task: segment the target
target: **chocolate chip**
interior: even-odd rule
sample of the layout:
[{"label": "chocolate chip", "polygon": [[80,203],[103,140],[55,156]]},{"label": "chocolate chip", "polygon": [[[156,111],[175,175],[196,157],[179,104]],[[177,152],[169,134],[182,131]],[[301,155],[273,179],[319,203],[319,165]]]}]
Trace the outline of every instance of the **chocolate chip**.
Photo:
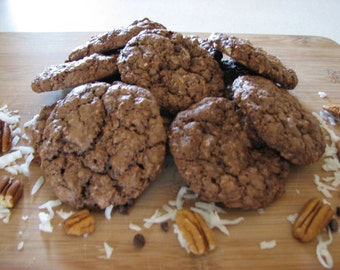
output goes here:
[{"label": "chocolate chip", "polygon": [[145,244],[145,237],[141,234],[137,234],[134,236],[133,243],[136,248],[142,248]]},{"label": "chocolate chip", "polygon": [[332,219],[328,225],[332,232],[338,232],[338,223],[336,219]]},{"label": "chocolate chip", "polygon": [[128,207],[125,203],[125,205],[119,205],[118,207],[118,211],[120,214],[127,215],[128,213]]},{"label": "chocolate chip", "polygon": [[223,57],[223,56],[222,52],[213,48],[212,48],[210,49],[209,50],[210,55],[215,59],[213,60],[215,60],[219,62]]},{"label": "chocolate chip", "polygon": [[161,228],[164,232],[168,232],[169,228],[169,225],[167,221],[161,223]]}]

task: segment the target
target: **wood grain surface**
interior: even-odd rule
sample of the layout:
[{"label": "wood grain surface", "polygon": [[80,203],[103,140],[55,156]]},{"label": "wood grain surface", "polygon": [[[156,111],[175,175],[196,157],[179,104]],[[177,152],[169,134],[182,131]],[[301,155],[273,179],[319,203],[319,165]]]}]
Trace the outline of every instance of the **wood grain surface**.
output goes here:
[{"label": "wood grain surface", "polygon": [[[8,225],[0,221],[0,269],[175,269],[323,269],[316,256],[316,240],[310,243],[300,243],[291,236],[291,225],[287,220],[287,216],[298,211],[306,200],[314,196],[322,196],[313,183],[314,175],[329,176],[321,168],[323,160],[309,166],[292,167],[284,195],[260,214],[256,211],[229,210],[223,217],[232,219],[241,216],[246,219],[238,225],[228,226],[231,236],[227,236],[216,230],[217,249],[209,254],[198,257],[187,254],[180,246],[171,226],[169,232],[163,232],[157,224],[148,229],[143,228],[142,233],[146,239],[146,245],[141,249],[136,249],[132,243],[135,232],[128,227],[131,222],[143,227],[143,219],[152,215],[156,209],[174,199],[182,182],[172,159],[168,155],[162,174],[138,200],[127,216],[113,210],[111,221],[106,219],[103,212],[94,213],[96,221],[96,231],[87,237],[73,237],[65,235],[61,226],[62,220],[57,214],[52,221],[54,228],[53,234],[39,231],[38,206],[56,197],[46,184],[33,197],[29,194],[35,182],[43,173],[36,164],[31,164],[29,177],[19,176],[15,177],[24,181],[25,190],[23,198],[13,210]],[[0,105],[7,104],[10,110],[19,110],[22,125],[40,111],[41,106],[51,104],[64,95],[64,91],[36,94],[29,87],[33,78],[47,65],[62,63],[72,49],[88,40],[93,33],[0,33]],[[340,45],[324,37],[249,35],[241,34],[237,36],[248,38],[256,45],[277,56],[287,65],[295,69],[299,78],[299,83],[295,90],[291,91],[309,111],[319,112],[323,104],[334,103],[340,104]],[[340,233],[333,233],[334,240],[329,249],[334,261],[334,269],[340,269]],[[260,250],[260,241],[276,240],[277,244],[273,249]],[[332,192],[333,197],[328,200],[333,207],[340,206],[339,190]],[[104,241],[114,248],[111,258],[107,259],[103,250]],[[322,90],[328,94],[327,98],[321,99],[317,93]],[[17,250],[17,245],[24,240],[23,250]],[[340,128],[332,127],[336,134],[340,136]],[[72,210],[63,205],[55,209]],[[28,220],[23,220],[22,216],[27,216]]]}]

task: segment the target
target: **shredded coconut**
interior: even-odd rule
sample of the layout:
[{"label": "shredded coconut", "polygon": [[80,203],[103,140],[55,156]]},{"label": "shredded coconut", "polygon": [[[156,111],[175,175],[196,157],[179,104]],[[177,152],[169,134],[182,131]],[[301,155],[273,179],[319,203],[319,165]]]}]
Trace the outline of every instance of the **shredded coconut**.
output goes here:
[{"label": "shredded coconut", "polygon": [[169,213],[175,210],[168,205],[164,204],[162,207],[165,211]]},{"label": "shredded coconut", "polygon": [[39,117],[39,114],[35,114],[37,115],[34,115],[32,119],[24,123],[23,125],[25,128],[30,126],[34,125]]},{"label": "shredded coconut", "polygon": [[331,195],[330,191],[336,191],[338,190],[334,187],[328,185],[321,182],[320,177],[319,175],[315,174],[314,177],[314,183],[316,184],[317,188],[325,197],[330,198],[332,197],[332,193]]},{"label": "shredded coconut", "polygon": [[331,141],[334,142],[338,141],[339,139],[339,138],[331,128],[329,128],[326,122],[318,113],[314,112],[312,114],[318,119],[321,125],[321,127],[322,127],[327,131],[330,136]]},{"label": "shredded coconut", "polygon": [[295,221],[298,216],[298,213],[295,213],[287,216],[287,220],[292,224],[294,224]]},{"label": "shredded coconut", "polygon": [[[110,258],[112,254],[114,249],[106,242],[103,243],[105,253],[105,257],[103,258],[108,259]],[[99,257],[102,258],[104,257]]]},{"label": "shredded coconut", "polygon": [[329,251],[328,250],[328,246],[332,243],[333,239],[331,230],[328,227],[328,235],[329,239],[325,241],[323,241],[321,234],[320,236],[319,234],[317,238],[318,242],[316,249],[316,251],[317,257],[321,265],[326,268],[329,269],[333,267],[333,260],[331,255]]},{"label": "shredded coconut", "polygon": [[51,221],[54,217],[54,212],[52,208],[61,205],[61,201],[58,199],[56,200],[50,200],[43,204],[39,206],[39,209],[47,209],[48,211],[48,213],[43,212],[39,212],[38,216],[39,216],[40,223],[39,226],[39,230],[50,233],[53,232],[53,227],[51,223]]},{"label": "shredded coconut", "polygon": [[62,204],[60,200],[58,199],[54,200],[50,200],[43,204],[39,206],[39,209],[52,209],[54,207],[60,206]]},{"label": "shredded coconut", "polygon": [[328,123],[332,126],[334,126],[339,122],[340,118],[337,116],[331,113],[326,110],[321,110],[320,113],[320,117],[326,122],[330,122]]},{"label": "shredded coconut", "polygon": [[12,139],[12,146],[16,146],[20,140],[20,137],[16,135],[16,137],[15,135]]},{"label": "shredded coconut", "polygon": [[144,221],[145,222],[144,225],[145,228],[149,228],[153,225],[151,224],[157,224],[162,223],[169,220],[175,220],[175,215],[176,217],[177,210],[174,209],[174,210],[165,214],[161,214],[161,213],[158,208],[155,213],[149,218],[145,218]]},{"label": "shredded coconut", "polygon": [[171,200],[167,202],[169,203],[168,204],[173,207],[176,207],[177,203],[176,200]]},{"label": "shredded coconut", "polygon": [[331,206],[331,203],[325,199],[323,199],[323,204],[326,204]]},{"label": "shredded coconut", "polygon": [[183,205],[183,198],[184,194],[186,194],[189,190],[189,188],[185,186],[182,186],[179,191],[176,198],[176,206],[178,210],[182,209]]},{"label": "shredded coconut", "polygon": [[[22,131],[19,126],[20,116],[17,111],[9,111],[7,105],[5,105],[0,108],[0,119],[5,122],[10,126],[12,138],[12,147],[10,150],[10,152],[5,154],[0,157],[0,169],[4,169],[8,172],[13,175],[23,174],[25,176],[29,177],[29,167],[30,163],[33,159],[34,148],[30,146],[18,146],[20,139],[20,135]],[[23,164],[17,164],[18,160],[22,159],[24,156]]]},{"label": "shredded coconut", "polygon": [[16,163],[10,166],[7,166],[5,169],[5,170],[13,175],[15,175],[22,174],[28,177],[30,172],[29,169],[30,164],[34,157],[32,153],[29,153],[25,158],[25,159],[24,163],[20,164],[16,164]]},{"label": "shredded coconut", "polygon": [[340,174],[339,170],[338,172],[334,172],[334,176],[335,176],[333,181],[331,185],[334,187],[338,187],[340,184],[340,179],[339,175],[340,177],[339,172]]},{"label": "shredded coconut", "polygon": [[42,176],[40,176],[35,183],[32,188],[31,193],[32,196],[41,188],[44,183],[44,177]]},{"label": "shredded coconut", "polygon": [[149,218],[144,219],[144,223],[145,221],[144,226],[146,228],[150,228],[153,224],[155,219],[159,217],[160,215],[161,217],[161,214],[159,210],[160,209],[156,209],[153,215]]},{"label": "shredded coconut", "polygon": [[113,205],[110,205],[106,207],[105,210],[104,214],[106,219],[109,220],[111,219],[111,214],[113,209]]},{"label": "shredded coconut", "polygon": [[195,212],[200,214],[206,222],[208,226],[212,229],[213,228],[218,228],[220,231],[229,236],[230,235],[229,231],[226,226],[227,225],[234,225],[238,224],[245,219],[242,217],[233,220],[225,219],[221,219],[219,215],[216,211],[208,211],[196,207],[192,207],[191,210]]},{"label": "shredded coconut", "polygon": [[19,127],[14,128],[16,129],[11,130],[11,133],[12,137],[17,136],[19,136],[21,133],[21,128]]},{"label": "shredded coconut", "polygon": [[327,97],[327,93],[322,91],[319,91],[318,94],[320,97],[320,98],[324,99],[323,98]]},{"label": "shredded coconut", "polygon": [[39,230],[43,231],[44,232],[52,233],[53,231],[53,227],[50,222],[50,220],[47,221],[43,222],[42,221],[39,225]]},{"label": "shredded coconut", "polygon": [[320,117],[326,122],[330,122],[328,123],[332,126],[335,126],[340,119],[339,117],[331,113],[326,110],[321,110],[320,113]]},{"label": "shredded coconut", "polygon": [[30,146],[16,146],[12,148],[12,150],[16,150],[20,151],[23,155],[29,154],[33,154],[34,152],[34,148]]},{"label": "shredded coconut", "polygon": [[140,231],[143,229],[141,227],[135,224],[131,223],[129,225],[129,229],[136,231]]},{"label": "shredded coconut", "polygon": [[326,157],[334,157],[337,153],[337,149],[335,145],[335,143],[331,143],[330,145],[326,144],[325,152],[324,152],[323,156]]},{"label": "shredded coconut", "polygon": [[264,241],[260,242],[260,249],[264,250],[265,249],[270,249],[275,247],[276,245],[276,240],[273,240],[269,241]]},{"label": "shredded coconut", "polygon": [[43,212],[39,212],[38,216],[41,223],[45,223],[51,220],[54,216],[53,214]]},{"label": "shredded coconut", "polygon": [[326,148],[323,157],[324,164],[322,165],[322,169],[327,172],[332,172],[334,176],[322,177],[321,179],[319,175],[314,175],[314,182],[318,190],[327,198],[331,198],[332,196],[331,191],[337,191],[337,188],[340,184],[340,163],[337,154],[338,150],[336,146],[336,142],[339,141],[339,137],[335,133],[327,124],[324,118],[325,113],[320,111],[320,115],[314,112],[313,114],[319,121],[322,128],[326,130],[329,136],[330,143],[326,144]]},{"label": "shredded coconut", "polygon": [[185,249],[187,253],[190,253],[190,251],[187,244],[186,240],[184,238],[182,233],[179,229],[177,225],[178,224],[173,224],[173,230],[174,232],[177,236],[179,242],[181,246],[181,247]]},{"label": "shredded coconut", "polygon": [[105,242],[104,243],[104,248],[106,253],[106,257],[109,258],[111,257],[113,250],[114,249]]},{"label": "shredded coconut", "polygon": [[1,205],[0,206],[0,219],[2,219],[4,223],[8,223],[9,222],[10,214],[11,216],[11,211],[7,208]]},{"label": "shredded coconut", "polygon": [[17,150],[18,151],[11,152],[4,155],[0,156],[0,169],[4,169],[6,167],[10,165],[17,160],[23,157],[21,151]]},{"label": "shredded coconut", "polygon": [[[225,210],[217,206],[214,202],[209,203],[200,201],[195,201],[195,207],[191,207],[191,210],[200,214],[210,228],[217,228],[226,235],[230,235],[226,225],[234,225],[238,224],[245,219],[241,217],[231,220],[227,219],[223,219],[218,215],[227,213]],[[179,190],[175,201],[169,201],[168,204],[170,205],[163,205],[163,209],[168,213],[163,214],[158,208],[150,218],[144,218],[144,227],[149,228],[156,223],[161,223],[170,220],[174,221],[178,210],[182,209],[186,199],[193,199],[197,198],[197,195],[192,193],[192,191],[188,187],[184,186],[179,189]]]},{"label": "shredded coconut", "polygon": [[0,112],[0,120],[1,120],[7,123],[7,124],[14,125],[18,124],[20,119],[20,116],[18,115],[13,115],[9,112],[5,113],[1,111]]},{"label": "shredded coconut", "polygon": [[208,203],[206,202],[197,201],[196,203],[195,201],[195,207],[208,211],[216,211],[218,213],[226,213],[226,211],[220,207],[216,206],[217,205],[213,202]]},{"label": "shredded coconut", "polygon": [[29,136],[25,133],[24,132],[21,136],[22,139],[28,142],[32,141],[31,140]]},{"label": "shredded coconut", "polygon": [[23,249],[24,245],[24,241],[23,241],[19,242],[19,243],[17,247],[18,252],[19,251]]},{"label": "shredded coconut", "polygon": [[60,209],[61,210],[57,210],[56,213],[64,220],[65,220],[76,212],[72,211],[66,212],[64,210]]},{"label": "shredded coconut", "polygon": [[340,169],[340,164],[338,159],[335,155],[334,157],[329,157],[324,159],[325,162],[322,166],[323,170],[328,171],[326,172],[332,171],[336,171]]}]

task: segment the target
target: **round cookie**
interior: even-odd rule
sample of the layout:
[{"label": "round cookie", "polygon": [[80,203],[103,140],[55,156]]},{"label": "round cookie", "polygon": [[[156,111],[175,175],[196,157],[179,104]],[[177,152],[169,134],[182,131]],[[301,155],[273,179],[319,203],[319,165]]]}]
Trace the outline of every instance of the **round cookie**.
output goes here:
[{"label": "round cookie", "polygon": [[37,93],[62,89],[75,87],[83,84],[97,81],[113,75],[117,73],[117,64],[116,66],[117,55],[107,56],[94,53],[79,60],[55,65],[48,66],[39,74],[35,77],[31,84],[32,90]]},{"label": "round cookie", "polygon": [[34,153],[34,158],[36,162],[41,163],[40,156],[40,149],[42,145],[44,140],[43,133],[46,126],[46,122],[50,115],[56,104],[57,103],[53,103],[52,105],[42,107],[34,124],[35,125],[32,125],[30,129],[31,133],[32,144],[35,150]]},{"label": "round cookie", "polygon": [[241,64],[258,74],[276,82],[286,89],[294,89],[298,83],[298,78],[294,70],[285,66],[278,58],[268,53],[262,49],[254,46],[251,42],[245,39],[235,37],[220,33],[213,33],[202,46],[208,47],[213,47],[222,52]]},{"label": "round cookie", "polygon": [[269,205],[284,192],[285,180],[289,172],[289,164],[274,151],[265,146],[255,143],[256,133],[250,129],[241,112],[236,110],[235,104],[225,98],[207,97],[188,109],[179,113],[171,125],[170,136],[170,149],[180,173],[184,180],[194,192],[200,195],[201,199],[222,204],[229,208],[255,209]]},{"label": "round cookie", "polygon": [[323,155],[325,148],[325,141],[318,120],[309,112],[304,109],[297,99],[284,89],[278,87],[274,82],[259,76],[253,76],[245,75],[237,78],[233,83],[234,99],[243,112],[249,119],[251,124],[256,131],[259,137],[270,147],[280,152],[281,156],[296,165],[305,165],[310,164],[318,160]]},{"label": "round cookie", "polygon": [[110,205],[118,206],[127,204],[130,200],[138,197],[160,173],[165,156],[165,146],[166,136],[162,120],[160,116],[158,104],[150,92],[140,87],[127,85],[121,82],[117,82],[112,85],[105,83],[96,83],[83,85],[73,89],[64,99],[58,102],[48,119],[44,131],[45,140],[42,145],[40,153],[43,168],[45,172],[47,181],[61,201],[76,208],[103,209]]},{"label": "round cookie", "polygon": [[166,29],[163,25],[152,21],[147,18],[140,20],[136,20],[131,24],[127,27],[124,27],[107,32],[106,33],[94,36],[87,42],[84,44],[79,46],[72,51],[68,57],[68,61],[75,61],[90,55],[94,53],[107,54],[111,54],[110,52],[117,50],[125,46],[130,39],[135,36],[140,32],[147,29]]},{"label": "round cookie", "polygon": [[140,86],[150,90],[157,100],[161,107],[162,112],[169,113],[174,115],[178,112],[185,109],[207,96],[222,96],[224,88],[223,75],[216,61],[211,57],[207,51],[200,47],[198,40],[194,41],[189,37],[185,37],[181,34],[164,30],[146,30],[139,33],[136,37],[132,38],[122,50],[118,58],[118,68],[123,82]]}]

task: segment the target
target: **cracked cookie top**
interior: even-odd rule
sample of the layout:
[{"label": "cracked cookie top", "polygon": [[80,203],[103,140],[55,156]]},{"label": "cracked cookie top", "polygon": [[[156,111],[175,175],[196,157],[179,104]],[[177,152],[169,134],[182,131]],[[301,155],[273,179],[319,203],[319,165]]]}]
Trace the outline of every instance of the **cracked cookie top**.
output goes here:
[{"label": "cracked cookie top", "polygon": [[257,74],[267,78],[279,84],[286,89],[294,89],[298,83],[298,78],[294,70],[286,66],[275,56],[268,53],[264,50],[262,48],[256,47],[248,40],[219,33],[212,33],[202,46],[208,48],[214,48],[224,53],[233,59]]},{"label": "cracked cookie top", "polygon": [[237,78],[233,83],[234,99],[243,112],[248,118],[250,123],[256,131],[259,137],[270,147],[280,152],[281,155],[292,163],[298,165],[305,165],[310,164],[318,160],[324,152],[325,148],[325,141],[318,121],[310,112],[306,111],[297,99],[287,91],[279,87],[273,82],[263,77],[246,75]]},{"label": "cracked cookie top", "polygon": [[145,30],[140,33],[129,41],[126,46],[122,49],[118,58],[118,68],[123,82],[140,86],[149,89],[153,94],[159,103],[162,110],[173,115],[180,111],[185,109],[207,96],[222,96],[224,88],[223,74],[216,61],[210,56],[208,52],[200,47],[198,42],[186,37],[179,33],[172,32],[165,30]]},{"label": "cracked cookie top", "polygon": [[207,97],[188,109],[179,113],[171,125],[170,136],[170,149],[180,173],[184,180],[195,193],[199,194],[203,200],[220,203],[229,208],[255,209],[266,206],[272,202],[284,192],[285,180],[288,175],[289,169],[288,163],[275,152],[263,144],[259,144],[255,132],[247,123],[243,114],[236,107],[234,103],[225,98]]},{"label": "cracked cookie top", "polygon": [[135,36],[140,32],[147,29],[167,29],[159,23],[151,21],[147,18],[140,20],[136,20],[129,25],[130,26],[115,29],[96,36],[92,36],[90,40],[84,44],[77,47],[69,54],[68,61],[75,61],[90,55],[94,53],[107,54],[111,55],[112,51],[120,49],[125,46],[130,39]]},{"label": "cracked cookie top", "polygon": [[87,83],[98,81],[107,77],[112,76],[117,73],[117,67],[116,63],[117,57],[116,55],[106,56],[94,53],[94,54],[75,61],[54,65],[49,66],[43,69],[43,71],[37,75],[31,83],[31,87],[33,91],[38,93],[68,88],[72,88]]},{"label": "cracked cookie top", "polygon": [[124,205],[131,199],[137,198],[158,175],[161,171],[165,155],[165,146],[166,136],[158,105],[150,92],[140,87],[128,85],[120,82],[116,82],[112,85],[105,83],[96,83],[83,85],[74,89],[62,100],[58,102],[47,120],[44,135],[45,139],[42,145],[40,153],[42,166],[46,174],[46,179],[60,200],[76,208],[103,209],[110,205]]}]

